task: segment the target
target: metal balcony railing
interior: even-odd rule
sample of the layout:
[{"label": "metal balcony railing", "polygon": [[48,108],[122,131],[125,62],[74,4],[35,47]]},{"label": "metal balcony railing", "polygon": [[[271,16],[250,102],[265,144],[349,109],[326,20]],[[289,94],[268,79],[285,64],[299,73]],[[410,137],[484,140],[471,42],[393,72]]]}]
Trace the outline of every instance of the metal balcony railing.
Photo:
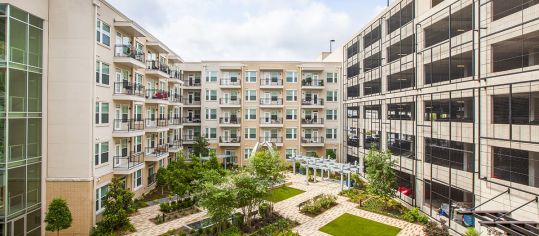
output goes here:
[{"label": "metal balcony railing", "polygon": [[168,97],[169,102],[177,103],[181,103],[182,101],[182,96],[179,94],[173,93],[175,94],[170,94]]},{"label": "metal balcony railing", "polygon": [[219,104],[224,105],[240,105],[241,103],[241,99],[239,98],[234,99],[230,98],[226,99],[228,98],[223,98],[219,99]]},{"label": "metal balcony railing", "polygon": [[146,92],[146,98],[149,99],[155,99],[168,100],[169,96],[169,95],[168,91],[159,89],[147,89]]},{"label": "metal balcony railing", "polygon": [[163,63],[159,63],[159,61],[153,60],[147,60],[146,63],[147,69],[152,70],[158,70],[167,74],[169,74],[170,69],[168,65]]},{"label": "metal balcony railing", "polygon": [[237,116],[231,116],[229,117],[220,117],[219,119],[219,123],[222,124],[240,124],[241,122],[241,118]]},{"label": "metal balcony railing", "polygon": [[201,123],[201,121],[200,116],[196,116],[192,117],[184,117],[183,119],[183,123],[190,123],[188,124],[197,123]]},{"label": "metal balcony railing", "polygon": [[145,56],[144,52],[138,51],[137,51],[130,45],[115,45],[115,52],[114,56],[117,57],[129,57],[144,63],[145,61]]},{"label": "metal balcony railing", "polygon": [[148,128],[166,127],[168,126],[168,119],[164,118],[146,118],[145,121],[145,127]]},{"label": "metal balcony railing", "polygon": [[302,118],[301,123],[304,124],[324,124],[324,119],[322,118]]},{"label": "metal balcony railing", "polygon": [[259,142],[266,142],[279,143],[283,143],[283,138],[281,137],[260,137]]},{"label": "metal balcony railing", "polygon": [[324,137],[320,136],[316,136],[314,137],[307,138],[305,137],[301,137],[301,142],[304,143],[310,143],[317,144],[324,143]]},{"label": "metal balcony railing", "polygon": [[161,157],[167,155],[168,155],[168,144],[163,144],[153,147],[146,147],[145,151],[146,155],[146,156],[153,157]]},{"label": "metal balcony railing", "polygon": [[282,86],[283,84],[283,80],[278,78],[264,78],[260,80],[260,85],[265,86]]},{"label": "metal balcony railing", "polygon": [[283,105],[283,99],[281,98],[260,98],[260,105]]},{"label": "metal balcony railing", "polygon": [[302,105],[307,105],[305,106],[312,105],[324,105],[324,99],[303,99],[302,101]]},{"label": "metal balcony railing", "polygon": [[236,137],[230,136],[220,136],[219,139],[219,143],[240,143],[241,141],[241,137],[237,136]]},{"label": "metal balcony railing", "polygon": [[113,130],[114,131],[139,131],[144,130],[145,125],[144,120],[140,119],[114,119]]},{"label": "metal balcony railing", "polygon": [[142,85],[134,83],[129,82],[126,80],[122,82],[115,82],[114,85],[114,94],[132,95],[137,96],[144,97],[145,95],[145,87]]},{"label": "metal balcony railing", "polygon": [[143,164],[144,163],[143,154],[144,153],[131,153],[121,156],[114,156],[113,159],[113,168],[119,170],[130,170],[135,168]]},{"label": "metal balcony railing", "polygon": [[220,79],[220,85],[231,86],[237,86],[241,85],[241,80],[238,78],[226,78],[224,79]]},{"label": "metal balcony railing", "polygon": [[302,86],[319,87],[325,86],[324,85],[324,80],[316,79],[303,79],[302,82]]},{"label": "metal balcony railing", "polygon": [[260,119],[260,124],[283,124],[283,119],[281,118],[264,117],[263,117],[261,118]]}]

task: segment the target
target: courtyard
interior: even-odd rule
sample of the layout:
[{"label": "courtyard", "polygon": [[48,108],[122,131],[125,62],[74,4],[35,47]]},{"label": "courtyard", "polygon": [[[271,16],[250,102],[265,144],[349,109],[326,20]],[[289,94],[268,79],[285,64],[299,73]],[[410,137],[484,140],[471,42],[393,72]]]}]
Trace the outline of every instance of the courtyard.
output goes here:
[{"label": "courtyard", "polygon": [[[397,234],[386,234],[389,235],[424,235],[421,225],[407,222],[394,218],[362,210],[357,208],[358,205],[349,201],[348,198],[338,195],[341,190],[341,186],[339,182],[329,181],[321,181],[314,183],[306,183],[306,176],[300,175],[287,174],[286,179],[287,184],[285,188],[280,189],[271,196],[274,203],[274,210],[280,215],[298,223],[292,230],[300,235],[342,235],[326,229],[331,226],[326,226],[342,216],[348,217],[352,216],[359,217],[367,222],[372,221],[379,223],[377,229],[390,229],[389,233],[394,232]],[[166,233],[170,230],[186,228],[193,223],[207,218],[207,212],[203,211],[157,225],[150,220],[160,214],[158,205],[151,206],[139,209],[138,213],[129,218],[137,231],[129,235],[161,235]],[[318,215],[313,217],[302,214],[299,209],[298,205],[322,194],[329,194],[337,196],[337,205]],[[373,228],[368,228],[362,229],[362,224],[348,226],[356,231],[359,235],[371,235]],[[322,232],[321,228],[327,232],[331,232],[332,234]]]}]

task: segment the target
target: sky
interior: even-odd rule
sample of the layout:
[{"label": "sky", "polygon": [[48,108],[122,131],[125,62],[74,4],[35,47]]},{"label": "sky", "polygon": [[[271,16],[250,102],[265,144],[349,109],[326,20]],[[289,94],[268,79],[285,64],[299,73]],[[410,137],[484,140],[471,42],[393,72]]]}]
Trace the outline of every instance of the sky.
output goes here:
[{"label": "sky", "polygon": [[314,60],[323,51],[329,51],[329,40],[335,39],[334,47],[340,47],[374,16],[386,6],[388,0],[107,0],[114,6],[159,39],[186,61],[217,60]]}]

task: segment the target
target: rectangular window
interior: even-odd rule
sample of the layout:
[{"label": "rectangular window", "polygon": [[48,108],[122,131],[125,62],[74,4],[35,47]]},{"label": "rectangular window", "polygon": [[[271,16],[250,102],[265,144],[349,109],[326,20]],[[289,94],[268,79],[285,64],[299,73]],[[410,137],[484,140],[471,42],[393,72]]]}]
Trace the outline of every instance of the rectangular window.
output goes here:
[{"label": "rectangular window", "polygon": [[297,120],[297,110],[295,109],[286,109],[286,119],[289,120]]},{"label": "rectangular window", "polygon": [[328,128],[330,129],[326,129],[326,138],[329,139],[337,139],[337,129],[335,128]]},{"label": "rectangular window", "polygon": [[103,164],[108,162],[109,150],[109,143],[107,142],[103,142],[101,143],[97,143],[95,144],[94,157],[94,161],[96,166]]},{"label": "rectangular window", "polygon": [[138,136],[134,137],[134,142],[135,146],[134,147],[134,152],[136,153],[138,153],[142,152],[142,136]]},{"label": "rectangular window", "polygon": [[256,128],[245,128],[245,139],[256,139]]},{"label": "rectangular window", "polygon": [[286,101],[297,101],[297,90],[286,90]]},{"label": "rectangular window", "polygon": [[298,73],[294,72],[288,71],[290,72],[286,72],[286,82],[289,83],[297,83],[297,74]]},{"label": "rectangular window", "polygon": [[108,64],[98,61],[96,61],[96,83],[105,85],[109,85],[110,71],[110,67]]},{"label": "rectangular window", "polygon": [[256,101],[256,90],[246,90],[245,100],[248,101]]},{"label": "rectangular window", "polygon": [[108,124],[109,122],[109,103],[101,102],[96,102],[96,124]]},{"label": "rectangular window", "polygon": [[296,156],[297,150],[298,149],[286,149],[285,154],[286,158],[289,159],[295,156]]},{"label": "rectangular window", "polygon": [[96,212],[99,212],[103,210],[104,208],[104,204],[106,200],[106,196],[108,191],[108,185],[106,185],[96,189],[96,202],[95,206]]},{"label": "rectangular window", "polygon": [[246,71],[246,74],[245,81],[249,83],[256,83],[256,71]]},{"label": "rectangular window", "polygon": [[217,109],[212,109],[208,108],[207,107],[205,116],[206,120],[216,120],[217,118]]},{"label": "rectangular window", "polygon": [[206,82],[217,82],[218,78],[218,72],[216,71],[209,71],[208,73],[207,71],[206,78]]},{"label": "rectangular window", "polygon": [[142,186],[142,169],[140,169],[133,173],[133,184],[134,182],[133,188],[136,189]]},{"label": "rectangular window", "polygon": [[216,139],[217,137],[216,128],[206,128],[205,131],[205,137],[208,139]]},{"label": "rectangular window", "polygon": [[286,128],[286,139],[297,139],[297,129],[295,128]]},{"label": "rectangular window", "polygon": [[327,91],[327,95],[326,100],[329,102],[336,102],[337,100],[337,91]]},{"label": "rectangular window", "polygon": [[217,101],[217,90],[205,90],[205,93],[206,101]]},{"label": "rectangular window", "polygon": [[327,78],[327,82],[330,83],[337,83],[337,73],[327,73],[326,78]]},{"label": "rectangular window", "polygon": [[110,46],[110,26],[99,19],[97,19],[96,32],[96,41],[100,43],[105,45]]},{"label": "rectangular window", "polygon": [[539,183],[530,183],[530,179],[538,180],[536,175],[533,179],[534,172],[539,166],[539,159],[535,157],[537,153],[531,152],[524,150],[497,147],[493,147],[493,167],[492,178],[495,178],[520,184],[538,187]]},{"label": "rectangular window", "polygon": [[249,108],[245,110],[245,119],[248,120],[256,120],[256,108]]},{"label": "rectangular window", "polygon": [[247,159],[250,157],[253,151],[253,150],[252,148],[248,148],[244,150],[244,158]]},{"label": "rectangular window", "polygon": [[329,120],[337,120],[337,110],[326,110],[326,119]]}]

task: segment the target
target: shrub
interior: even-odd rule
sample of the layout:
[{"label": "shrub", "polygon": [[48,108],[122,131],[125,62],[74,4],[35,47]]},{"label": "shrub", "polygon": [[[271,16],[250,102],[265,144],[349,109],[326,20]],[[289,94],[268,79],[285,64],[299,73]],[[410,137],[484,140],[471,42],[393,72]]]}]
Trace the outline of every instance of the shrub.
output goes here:
[{"label": "shrub", "polygon": [[332,195],[321,195],[317,197],[316,197],[305,202],[300,208],[300,212],[307,214],[317,215],[330,208],[335,205],[336,205],[336,197]]},{"label": "shrub", "polygon": [[239,228],[243,227],[244,223],[244,215],[241,213],[238,212],[233,214],[233,222],[234,226],[239,227]]},{"label": "shrub", "polygon": [[466,236],[478,236],[480,235],[475,228],[471,227],[469,227],[465,233]]},{"label": "shrub", "polygon": [[420,213],[418,208],[414,208],[408,211],[404,214],[402,216],[403,219],[409,222],[414,223],[419,222],[417,223],[426,224],[428,221],[428,217]]},{"label": "shrub", "polygon": [[241,233],[238,227],[234,226],[231,227],[223,231],[220,235],[223,236],[240,236],[241,234]]},{"label": "shrub", "polygon": [[448,228],[445,224],[445,220],[441,219],[440,221],[441,225],[434,221],[430,221],[427,223],[426,224],[423,230],[426,236],[449,236],[449,233]]}]

